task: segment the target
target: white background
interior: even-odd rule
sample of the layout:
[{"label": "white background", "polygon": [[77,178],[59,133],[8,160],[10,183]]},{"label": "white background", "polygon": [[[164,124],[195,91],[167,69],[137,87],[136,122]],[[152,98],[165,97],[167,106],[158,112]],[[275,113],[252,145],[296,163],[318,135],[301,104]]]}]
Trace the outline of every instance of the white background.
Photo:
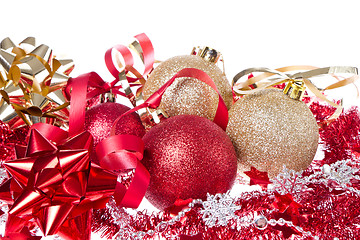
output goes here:
[{"label": "white background", "polygon": [[120,1],[73,1],[66,0],[58,1],[14,1],[1,2],[1,19],[0,38],[11,37],[16,44],[28,36],[37,37],[37,44],[43,43],[51,47],[57,56],[64,56],[74,59],[76,66],[71,76],[76,76],[86,72],[95,71],[105,79],[112,79],[103,61],[105,51],[116,44],[130,44],[134,35],[144,32],[149,36],[155,49],[155,59],[162,60],[178,55],[188,54],[194,46],[202,46],[207,45],[220,51],[224,55],[226,73],[230,81],[237,72],[249,67],[263,67],[276,68],[291,65],[311,65],[319,67],[338,65],[346,65],[359,67],[360,45],[359,22],[359,3],[355,0],[329,1],[317,0],[288,1],[284,0],[220,1],[198,1],[194,0],[170,1],[138,1],[134,0]]},{"label": "white background", "polygon": [[359,15],[359,4],[357,0],[327,1],[318,0],[286,1],[273,0],[269,1],[197,1],[193,0],[171,1],[105,1],[71,1],[67,0],[57,1],[14,1],[1,2],[1,19],[0,38],[10,37],[17,43],[27,36],[36,36],[38,44],[43,43],[51,47],[57,55],[64,54],[75,61],[76,67],[72,76],[91,71],[96,71],[104,78],[109,77],[103,59],[104,52],[109,48],[120,43],[127,45],[135,34],[145,32],[153,42],[156,59],[163,60],[176,55],[188,54],[194,45],[208,45],[222,52],[224,56],[228,78],[232,78],[236,73],[245,68],[261,66],[275,68],[289,65],[304,64],[322,67],[333,65],[349,65],[358,67],[360,54]]},{"label": "white background", "polygon": [[[320,67],[339,65],[360,66],[360,37],[359,4],[357,0],[327,1],[318,0],[286,1],[275,0],[229,1],[198,1],[194,0],[170,1],[90,1],[63,0],[59,1],[12,1],[1,2],[1,15],[0,40],[9,36],[16,44],[29,36],[37,37],[37,44],[43,43],[51,47],[56,55],[73,59],[76,67],[71,76],[75,77],[85,72],[96,71],[105,79],[112,79],[106,68],[104,61],[104,51],[117,44],[129,45],[134,35],[144,32],[149,36],[155,49],[155,59],[162,60],[178,55],[189,54],[193,46],[207,45],[220,51],[224,55],[226,73],[229,80],[238,72],[249,67],[265,67],[276,68],[291,65],[312,65]],[[354,98],[345,92],[343,97],[351,99],[352,104],[358,104]]]}]

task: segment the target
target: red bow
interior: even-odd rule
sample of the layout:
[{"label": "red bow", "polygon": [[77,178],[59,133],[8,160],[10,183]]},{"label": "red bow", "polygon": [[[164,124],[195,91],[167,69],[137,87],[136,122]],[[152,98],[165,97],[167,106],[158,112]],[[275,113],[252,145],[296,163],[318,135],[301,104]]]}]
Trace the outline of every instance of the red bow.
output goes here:
[{"label": "red bow", "polygon": [[[56,233],[60,227],[69,216],[89,210],[93,203],[109,198],[114,192],[117,176],[94,165],[90,167],[89,156],[89,152],[93,143],[91,135],[87,132],[83,132],[74,137],[67,138],[68,133],[65,131],[53,126],[39,123],[34,125],[31,129],[27,146],[18,146],[16,153],[18,159],[6,161],[3,165],[12,176],[10,187],[10,191],[14,197],[14,202],[8,213],[21,218],[31,215],[37,220],[38,225],[45,235],[51,235]],[[105,189],[97,183],[103,180],[107,180],[107,185]],[[93,191],[100,187],[102,191]],[[98,171],[94,177],[94,171]],[[95,177],[96,181],[91,180]]]},{"label": "red bow", "polygon": [[[99,145],[104,146],[99,154],[101,166],[89,162],[89,153],[93,144],[92,136],[87,132],[83,132],[86,98],[86,90],[87,84],[95,74],[91,73],[82,75],[72,81],[72,93],[68,132],[52,125],[40,123],[33,125],[29,134],[27,146],[16,146],[16,160],[5,161],[4,165],[12,177],[0,187],[0,198],[9,202],[12,206],[9,211],[10,216],[7,225],[7,235],[10,236],[12,231],[20,231],[29,219],[35,218],[44,235],[55,234],[67,219],[73,218],[93,208],[104,208],[109,198],[113,195],[118,204],[127,207],[136,207],[140,204],[149,183],[149,174],[140,162],[144,149],[142,139],[135,136],[126,135],[112,136]],[[125,169],[135,169],[135,173],[128,189],[117,181],[117,171]]]}]

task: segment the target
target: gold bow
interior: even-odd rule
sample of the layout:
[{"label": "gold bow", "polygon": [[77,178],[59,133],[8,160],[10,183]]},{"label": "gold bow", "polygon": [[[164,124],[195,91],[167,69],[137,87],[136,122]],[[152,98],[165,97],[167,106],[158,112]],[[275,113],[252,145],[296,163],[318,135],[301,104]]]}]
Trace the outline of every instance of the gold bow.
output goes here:
[{"label": "gold bow", "polygon": [[0,119],[5,122],[9,122],[18,116],[28,125],[38,122],[56,122],[56,125],[62,125],[66,119],[66,111],[60,111],[67,107],[69,104],[65,99],[62,92],[63,87],[66,85],[70,74],[74,67],[73,61],[69,59],[58,59],[53,55],[53,51],[47,46],[43,44],[36,47],[34,37],[27,37],[17,46],[8,38],[3,39],[0,45],[0,92],[1,96],[0,107]]}]

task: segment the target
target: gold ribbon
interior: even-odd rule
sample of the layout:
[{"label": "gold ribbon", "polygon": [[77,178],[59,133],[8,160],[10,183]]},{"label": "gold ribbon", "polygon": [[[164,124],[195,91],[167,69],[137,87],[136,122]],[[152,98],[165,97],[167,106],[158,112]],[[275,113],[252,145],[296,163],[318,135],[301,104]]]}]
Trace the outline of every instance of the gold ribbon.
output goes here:
[{"label": "gold ribbon", "polygon": [[27,124],[30,125],[36,122],[45,122],[47,118],[52,118],[60,120],[59,124],[66,120],[64,113],[58,112],[70,105],[65,99],[62,93],[62,89],[67,83],[70,74],[74,67],[73,61],[69,59],[58,59],[53,55],[53,51],[47,46],[43,44],[36,46],[34,37],[28,37],[17,46],[8,38],[3,39],[0,44],[0,92],[1,96],[0,107],[0,119],[6,123],[18,116]]},{"label": "gold ribbon", "polygon": [[[261,68],[248,68],[238,73],[233,79],[232,85],[235,93],[239,96],[251,94],[276,85],[293,81],[302,81],[309,90],[318,98],[336,108],[336,110],[334,114],[328,118],[329,122],[337,118],[341,114],[343,107],[331,101],[323,95],[323,92],[327,90],[339,88],[355,82],[359,77],[357,68],[348,66],[337,66],[320,68],[304,65],[300,65],[296,66],[289,66],[277,69]],[[337,83],[331,84],[324,88],[320,89],[314,85],[310,79],[311,78],[323,75],[330,75],[338,79],[338,74],[349,74],[351,76],[338,81]],[[242,77],[255,72],[263,73],[257,76],[252,77],[243,82],[238,82]],[[288,72],[300,71],[302,72],[290,73]],[[270,77],[275,75],[275,77],[271,78]],[[255,89],[251,88],[252,85]]]}]

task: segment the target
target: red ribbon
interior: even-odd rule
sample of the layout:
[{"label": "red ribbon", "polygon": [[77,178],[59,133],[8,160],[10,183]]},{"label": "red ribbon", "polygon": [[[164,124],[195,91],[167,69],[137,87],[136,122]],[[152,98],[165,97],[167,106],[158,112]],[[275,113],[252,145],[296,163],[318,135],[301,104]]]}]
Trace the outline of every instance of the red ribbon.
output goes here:
[{"label": "red ribbon", "polygon": [[140,161],[143,157],[144,145],[142,139],[133,135],[114,135],[104,140],[97,145],[96,150],[97,156],[100,161],[100,166],[106,169],[118,171],[121,170],[126,170],[135,169],[134,175],[127,191],[124,191],[124,186],[118,184],[114,196],[114,198],[119,206],[137,208],[144,196],[150,181],[150,176],[146,168],[142,165]]},{"label": "red ribbon", "polygon": [[[133,56],[129,48],[123,45],[117,45],[107,50],[105,54],[105,63],[109,71],[115,78],[112,82],[105,82],[98,74],[94,72],[90,73],[89,81],[88,86],[92,88],[87,94],[87,99],[91,99],[95,97],[104,93],[111,92],[114,94],[126,97],[126,96],[121,90],[122,86],[118,85],[119,79],[119,74],[122,73],[126,74],[129,70],[140,78],[133,78],[126,76],[127,80],[131,83],[131,86],[137,86],[138,84],[133,83],[144,76],[150,73],[153,68],[154,61],[154,50],[152,44],[150,40],[146,35],[144,33],[134,36],[138,41],[142,50],[142,57],[145,69],[142,74],[139,73],[133,68],[134,62]],[[123,58],[125,63],[125,67],[120,72],[116,67],[115,62],[119,62],[120,60],[113,61],[112,51],[118,51]],[[66,89],[67,96],[69,96],[69,89]]]},{"label": "red ribbon", "polygon": [[[108,69],[111,74],[118,80],[120,71],[116,67],[113,60],[112,55],[112,51],[115,50],[119,52],[122,56],[124,60],[126,66],[133,66],[134,62],[133,57],[130,51],[126,46],[121,45],[117,45],[106,51],[105,56],[105,62]],[[150,40],[145,33],[140,34],[135,36],[138,41],[142,50],[142,55],[145,68],[142,76],[149,74],[153,67],[154,60],[154,50],[152,44]],[[128,78],[129,82],[133,82],[139,79],[135,78]]]},{"label": "red ribbon", "polygon": [[[130,135],[118,135],[116,136],[112,136],[102,141],[96,149],[98,155],[100,160],[100,166],[105,169],[115,172],[122,170],[136,169],[128,190],[121,183],[117,183],[115,190],[114,197],[117,203],[122,206],[125,207],[137,208],[144,196],[150,180],[150,176],[148,172],[140,162],[143,155],[144,148],[142,139],[138,137]],[[72,96],[77,96],[71,100],[71,107],[75,104],[77,104],[74,109],[70,113],[70,117],[74,115],[82,119],[75,119],[70,126],[69,133],[71,128],[79,129],[79,125],[83,127],[85,112],[84,112],[86,101],[86,85],[81,85],[85,83],[99,81],[100,78],[98,74],[93,72],[82,75],[72,82],[73,89]],[[77,98],[82,98],[79,100],[74,102],[72,101]],[[74,87],[79,89],[74,92]]]},{"label": "red ribbon", "polygon": [[[135,169],[134,175],[130,184],[127,189],[120,183],[117,184],[115,190],[114,197],[118,205],[125,207],[137,208],[144,196],[150,180],[150,175],[140,161],[142,159],[144,148],[142,139],[138,137],[130,135],[118,135],[116,136],[112,136],[99,143],[96,149],[97,154],[100,161],[100,166],[105,169],[115,172],[123,170],[130,170]],[[75,91],[77,94],[73,96],[81,97],[83,99],[76,101],[79,103],[70,114],[75,114],[79,117],[83,117],[86,102],[84,101],[86,92],[82,86],[82,92]],[[78,77],[76,82],[87,82],[91,83],[103,81],[97,73],[93,72]],[[83,126],[83,119],[76,119],[71,126],[78,128],[80,125]]]},{"label": "red ribbon", "polygon": [[[138,110],[142,108],[146,108],[147,107],[155,109],[155,108],[159,107],[162,97],[168,87],[178,78],[188,77],[197,79],[207,84],[212,88],[218,93],[219,100],[217,110],[213,121],[225,131],[228,123],[228,111],[226,105],[219,92],[214,82],[206,73],[201,70],[193,68],[184,68],[177,73],[153,94],[142,104],[134,108],[125,114],[129,114],[130,113]],[[119,120],[124,114],[115,121],[114,125],[115,127]],[[112,129],[111,135],[115,135],[115,129]]]}]

